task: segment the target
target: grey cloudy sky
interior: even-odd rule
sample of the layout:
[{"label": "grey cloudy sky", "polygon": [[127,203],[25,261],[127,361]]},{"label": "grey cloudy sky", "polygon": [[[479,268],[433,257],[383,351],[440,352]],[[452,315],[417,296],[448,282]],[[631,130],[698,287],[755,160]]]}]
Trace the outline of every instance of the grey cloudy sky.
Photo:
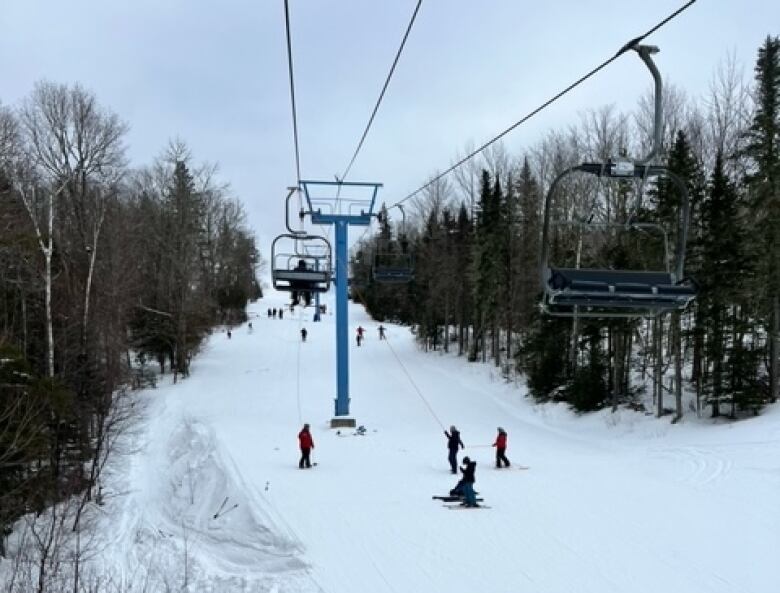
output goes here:
[{"label": "grey cloudy sky", "polygon": [[[186,140],[198,161],[219,162],[222,176],[245,205],[265,257],[274,234],[282,232],[285,188],[295,180],[282,0],[0,0],[0,102],[17,105],[39,79],[81,83],[130,124],[129,155],[134,165],[149,163],[173,136]],[[643,32],[681,5],[684,0],[546,0],[424,0],[416,23],[369,137],[351,172],[350,179],[384,182],[379,198],[391,203],[417,188],[432,172],[446,168],[468,143],[477,146],[615,52],[625,41]],[[345,169],[369,116],[417,0],[290,0],[303,177],[331,179]],[[767,34],[780,34],[780,3],[776,0],[701,0],[646,41],[662,48],[656,60],[665,78],[695,97],[705,94],[715,68],[732,52],[751,77],[757,48]],[[576,122],[578,111],[611,103],[628,111],[649,85],[649,76],[631,52],[509,136],[504,143],[513,152],[535,143],[546,131]]]}]

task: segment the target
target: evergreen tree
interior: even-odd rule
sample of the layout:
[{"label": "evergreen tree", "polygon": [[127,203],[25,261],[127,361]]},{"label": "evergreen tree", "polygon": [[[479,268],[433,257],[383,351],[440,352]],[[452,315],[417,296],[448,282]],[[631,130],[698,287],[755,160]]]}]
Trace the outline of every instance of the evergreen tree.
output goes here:
[{"label": "evergreen tree", "polygon": [[722,155],[718,153],[708,192],[702,208],[703,230],[702,241],[702,262],[699,279],[700,287],[700,304],[708,331],[708,358],[713,367],[708,388],[712,395],[712,415],[720,414],[719,401],[725,397],[724,392],[728,383],[726,373],[728,322],[727,314],[729,306],[736,306],[750,265],[744,254],[745,237],[742,228],[736,189],[727,177]]},{"label": "evergreen tree", "polygon": [[519,297],[518,301],[520,325],[522,330],[528,330],[539,298],[540,284],[538,261],[539,257],[541,224],[540,218],[541,192],[537,182],[532,173],[527,156],[525,157],[516,185],[516,190],[518,194],[520,219],[518,249],[518,266],[519,280],[518,285]]},{"label": "evergreen tree", "polygon": [[759,51],[755,71],[756,82],[755,97],[755,110],[752,124],[747,134],[748,145],[745,152],[753,160],[753,168],[746,180],[751,191],[751,209],[754,215],[754,232],[758,239],[754,252],[758,265],[757,282],[755,290],[761,316],[766,320],[770,344],[769,397],[774,403],[780,396],[780,37],[768,36]]}]

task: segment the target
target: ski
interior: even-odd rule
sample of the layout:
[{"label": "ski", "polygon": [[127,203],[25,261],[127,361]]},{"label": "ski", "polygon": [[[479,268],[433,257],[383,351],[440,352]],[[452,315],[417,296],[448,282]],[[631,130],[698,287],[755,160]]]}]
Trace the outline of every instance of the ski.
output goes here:
[{"label": "ski", "polygon": [[453,510],[468,510],[487,509],[491,509],[492,507],[485,505],[479,505],[471,507],[461,504],[453,505],[455,504],[444,504],[443,507]]},{"label": "ski", "polygon": [[[432,496],[432,499],[436,500],[440,500],[444,502],[458,502],[464,500],[460,497],[454,496]],[[478,498],[476,499],[479,503],[484,500],[483,498]]]},{"label": "ski", "polygon": [[510,465],[512,466],[506,467],[496,467],[493,469],[498,470],[512,469],[523,470],[529,470],[531,466]]}]

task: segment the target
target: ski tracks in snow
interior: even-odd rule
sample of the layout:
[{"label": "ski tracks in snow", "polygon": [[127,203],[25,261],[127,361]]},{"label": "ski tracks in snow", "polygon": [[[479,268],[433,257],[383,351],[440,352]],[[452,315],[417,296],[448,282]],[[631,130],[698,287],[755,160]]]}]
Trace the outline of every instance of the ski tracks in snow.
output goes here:
[{"label": "ski tracks in snow", "polygon": [[651,448],[650,453],[652,457],[664,460],[665,466],[669,467],[667,462],[671,461],[678,466],[680,473],[678,480],[694,485],[703,486],[723,479],[732,471],[733,461],[711,450],[693,446]]},{"label": "ski tracks in snow", "polygon": [[[312,577],[307,564],[302,560],[303,546],[281,517],[276,514],[261,494],[252,490],[243,479],[236,466],[205,421],[183,413],[172,397],[154,402],[150,407],[150,420],[137,439],[145,444],[142,452],[133,457],[126,480],[133,489],[124,497],[118,497],[107,507],[108,515],[104,532],[111,534],[112,555],[125,582],[144,580],[158,590],[185,588],[194,593],[199,591],[302,593],[323,591]],[[118,524],[110,524],[110,517],[120,518]]]}]

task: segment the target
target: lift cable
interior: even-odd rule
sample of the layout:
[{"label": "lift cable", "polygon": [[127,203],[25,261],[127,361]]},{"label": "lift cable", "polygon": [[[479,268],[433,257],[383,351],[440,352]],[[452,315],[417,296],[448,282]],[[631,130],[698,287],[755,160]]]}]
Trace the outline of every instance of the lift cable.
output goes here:
[{"label": "lift cable", "polygon": [[688,2],[644,33],[632,39],[625,44],[612,56],[607,59],[561,91],[546,101],[516,122],[442,172],[431,179],[426,183],[389,207],[391,208],[405,202],[429,187],[499,140],[556,101],[609,65],[623,54],[634,47],[647,37],[675,18],[697,1],[689,0]]},{"label": "lift cable", "polygon": [[389,84],[406,42],[414,23],[423,0],[418,0],[402,40],[378,98],[363,133],[349,163],[341,177],[340,182],[345,180],[361,149],[374,120]]},{"label": "lift cable", "polygon": [[296,186],[299,186],[301,177],[300,168],[300,156],[298,136],[297,114],[296,109],[292,51],[288,0],[284,0],[287,51],[292,114],[296,172]]}]

